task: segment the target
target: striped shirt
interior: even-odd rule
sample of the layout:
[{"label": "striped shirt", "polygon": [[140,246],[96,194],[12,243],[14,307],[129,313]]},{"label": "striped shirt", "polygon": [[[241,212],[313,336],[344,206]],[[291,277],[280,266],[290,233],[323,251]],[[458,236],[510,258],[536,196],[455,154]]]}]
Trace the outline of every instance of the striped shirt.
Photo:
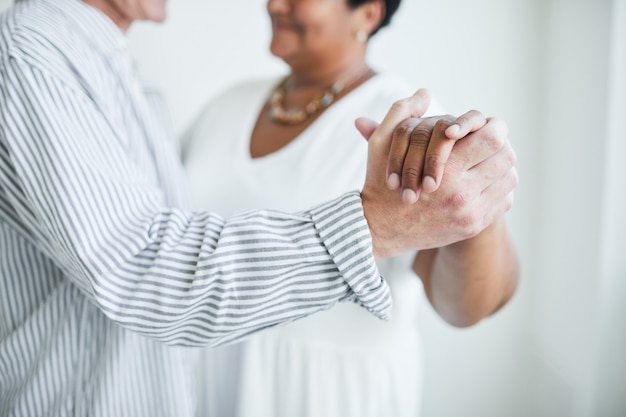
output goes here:
[{"label": "striped shirt", "polygon": [[177,152],[156,94],[142,87],[133,70],[123,33],[101,12],[77,0],[19,0],[0,17],[0,416],[193,416],[194,409],[188,347],[216,345],[231,342],[268,327],[300,318],[343,301],[356,301],[381,318],[388,318],[391,300],[371,253],[371,241],[358,192],[351,192],[305,212],[290,214],[271,211],[249,211],[225,220],[212,213],[187,210]]}]

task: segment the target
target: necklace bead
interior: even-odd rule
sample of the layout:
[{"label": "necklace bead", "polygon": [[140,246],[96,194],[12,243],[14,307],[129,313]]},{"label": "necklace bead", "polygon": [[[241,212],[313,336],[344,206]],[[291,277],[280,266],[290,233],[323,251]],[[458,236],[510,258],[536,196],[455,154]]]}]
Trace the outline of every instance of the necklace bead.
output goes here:
[{"label": "necklace bead", "polygon": [[284,107],[285,93],[284,86],[286,79],[276,87],[268,102],[269,106],[269,117],[272,122],[284,124],[298,124],[303,122],[320,110],[330,105],[334,100],[335,96],[341,92],[343,88],[335,84],[313,99],[302,108],[293,107],[287,108]]},{"label": "necklace bead", "polygon": [[331,105],[335,100],[336,96],[340,94],[346,86],[355,82],[369,72],[369,67],[365,72],[348,83],[337,81],[308,103],[302,108],[295,107],[285,108],[284,104],[286,93],[286,87],[287,77],[280,82],[275,88],[268,101],[269,110],[268,115],[270,121],[281,124],[292,125],[302,123],[319,111]]}]

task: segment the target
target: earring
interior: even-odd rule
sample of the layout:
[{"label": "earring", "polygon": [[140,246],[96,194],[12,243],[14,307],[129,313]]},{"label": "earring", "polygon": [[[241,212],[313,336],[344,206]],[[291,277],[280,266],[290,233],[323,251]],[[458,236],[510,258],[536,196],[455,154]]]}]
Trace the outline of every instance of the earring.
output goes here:
[{"label": "earring", "polygon": [[360,42],[366,42],[368,37],[367,32],[363,30],[359,30],[356,34],[356,40]]}]

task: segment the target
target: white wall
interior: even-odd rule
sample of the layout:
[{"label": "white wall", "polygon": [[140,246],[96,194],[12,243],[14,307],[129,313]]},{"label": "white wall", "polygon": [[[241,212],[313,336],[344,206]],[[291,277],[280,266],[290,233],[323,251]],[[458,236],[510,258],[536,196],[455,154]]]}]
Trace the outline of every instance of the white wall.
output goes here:
[{"label": "white wall", "polygon": [[[602,233],[598,251],[600,255],[598,302],[594,332],[596,336],[593,350],[595,361],[592,371],[589,408],[591,415],[617,415],[617,412],[626,410],[626,399],[624,395],[626,384],[626,365],[623,359],[626,345],[626,331],[625,327],[626,309],[624,298],[626,291],[626,258],[623,253],[626,246],[626,178],[623,159],[626,154],[626,46],[626,1],[614,2],[610,49],[609,85],[605,158],[603,208],[600,221]],[[615,358],[623,358],[618,363]]]},{"label": "white wall", "polygon": [[537,182],[537,202],[542,205],[534,238],[537,260],[528,319],[529,373],[537,381],[532,392],[534,416],[626,416],[625,384],[626,364],[623,358],[626,346],[626,317],[624,305],[626,266],[624,257],[626,224],[622,218],[626,205],[626,171],[621,160],[626,155],[624,114],[626,110],[626,2],[622,0],[590,1],[560,1],[550,1],[545,7],[547,30],[542,45],[544,90],[541,111],[542,142],[536,159],[541,180]]},{"label": "white wall", "polygon": [[[428,87],[453,114],[473,108],[506,119],[519,159],[520,182],[509,220],[522,259],[522,280],[516,297],[503,311],[471,329],[459,330],[448,327],[431,312],[425,312],[424,329],[427,356],[424,416],[492,416],[609,417],[626,415],[625,350],[626,225],[622,217],[626,209],[626,171],[620,158],[626,157],[626,0],[405,0],[391,27],[374,37],[370,49],[371,63],[377,68],[401,73],[418,87]],[[269,30],[262,0],[178,0],[170,3],[170,17],[166,25],[137,24],[130,32],[131,44],[144,75],[163,89],[169,101],[177,131],[181,132],[210,95],[241,78],[283,72],[285,67],[266,52]],[[10,3],[0,0],[0,10]]]},{"label": "white wall", "polygon": [[539,51],[541,88],[537,99],[539,132],[534,160],[536,172],[532,200],[538,209],[532,223],[524,222],[533,229],[531,242],[534,249],[532,271],[527,300],[526,332],[520,366],[524,371],[528,415],[537,416],[626,416],[626,362],[623,358],[626,350],[626,309],[624,304],[626,269],[626,223],[623,218],[626,207],[626,170],[622,160],[626,152],[626,1],[622,0],[553,0],[542,4],[538,10],[545,23],[540,42],[535,45]]}]

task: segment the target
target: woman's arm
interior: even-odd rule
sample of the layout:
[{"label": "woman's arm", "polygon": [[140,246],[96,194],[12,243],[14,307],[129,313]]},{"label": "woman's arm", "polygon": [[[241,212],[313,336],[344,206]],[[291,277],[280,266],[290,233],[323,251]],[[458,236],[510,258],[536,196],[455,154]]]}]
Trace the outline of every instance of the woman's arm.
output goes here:
[{"label": "woman's arm", "polygon": [[503,217],[474,237],[444,247],[420,251],[414,261],[413,268],[423,282],[426,295],[439,315],[452,325],[462,327],[473,325],[485,317],[495,312],[507,302],[515,292],[519,275],[519,267],[516,252],[507,231],[504,218]]}]

